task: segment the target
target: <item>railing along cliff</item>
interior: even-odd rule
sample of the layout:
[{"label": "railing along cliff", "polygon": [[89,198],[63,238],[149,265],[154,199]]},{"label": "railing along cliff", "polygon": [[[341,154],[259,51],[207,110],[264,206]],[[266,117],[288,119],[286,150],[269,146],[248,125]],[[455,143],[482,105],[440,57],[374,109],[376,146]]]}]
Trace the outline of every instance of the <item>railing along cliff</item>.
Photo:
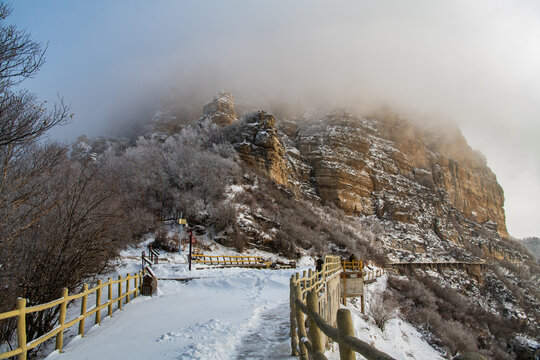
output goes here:
[{"label": "railing along cliff", "polygon": [[[334,256],[325,256],[322,268],[320,272],[304,271],[302,278],[298,272],[290,278],[290,315],[292,356],[299,356],[301,360],[313,359],[320,360],[327,360],[324,352],[331,340],[339,343],[340,360],[352,360],[356,359],[355,353],[359,353],[369,360],[392,360],[393,358],[366,343],[354,337],[354,329],[349,309],[338,309],[341,296],[340,289],[340,275],[344,272],[339,258]],[[354,264],[350,269],[362,272],[360,264]],[[308,332],[306,332],[306,319],[307,315]],[[374,276],[383,274],[375,272]]]}]

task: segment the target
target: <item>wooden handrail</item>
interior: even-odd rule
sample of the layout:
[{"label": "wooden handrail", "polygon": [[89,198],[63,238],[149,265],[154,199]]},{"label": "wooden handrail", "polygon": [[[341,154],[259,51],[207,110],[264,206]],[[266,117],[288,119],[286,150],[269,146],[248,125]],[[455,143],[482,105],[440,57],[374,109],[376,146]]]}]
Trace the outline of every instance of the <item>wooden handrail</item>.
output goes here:
[{"label": "wooden handrail", "polygon": [[[100,280],[95,287],[88,289],[88,285],[84,284],[82,293],[68,295],[67,289],[64,288],[63,297],[44,304],[26,307],[26,300],[22,298],[17,299],[17,309],[4,313],[0,313],[0,320],[18,317],[17,330],[18,348],[8,352],[0,353],[0,359],[6,359],[17,355],[17,360],[23,360],[27,359],[27,352],[53,337],[57,337],[56,348],[61,352],[63,345],[63,331],[80,322],[78,334],[84,337],[84,322],[87,317],[96,314],[95,324],[101,324],[101,311],[109,306],[109,316],[112,316],[112,305],[117,302],[121,311],[121,301],[125,299],[127,305],[131,296],[137,297],[143,273],[140,272],[135,275],[128,274],[123,278],[119,276],[118,280],[114,280],[110,279],[103,284]],[[29,314],[50,309],[59,305],[61,306],[59,317],[59,325],[47,333],[27,343],[26,336],[26,315]],[[67,303],[79,298],[83,298],[80,315],[69,321],[65,321]],[[112,294],[112,284],[119,284],[120,287],[125,282],[125,291],[113,299]],[[96,293],[96,305],[88,308],[85,299],[94,292]],[[101,292],[103,288],[107,288],[109,292],[107,302],[101,304]],[[134,280],[134,287],[131,291],[129,285],[130,280]]]},{"label": "wooden handrail", "polygon": [[[341,262],[339,258],[334,256],[325,256],[321,271],[315,272],[311,269],[300,274],[298,273],[290,278],[291,332],[291,339],[292,355],[299,356],[301,360],[313,359],[326,359],[323,352],[324,348],[320,332],[339,343],[340,359],[352,360],[356,358],[355,351],[369,360],[389,360],[393,358],[362,341],[354,337],[354,331],[349,309],[337,309],[337,328],[327,323],[321,314],[329,315],[323,309],[319,299],[319,294],[325,294],[333,285],[328,285],[328,282],[343,274],[359,274],[361,278],[364,273],[361,260],[352,262]],[[373,270],[366,273],[368,277],[374,278],[382,275],[385,270]],[[307,315],[310,330],[308,335],[304,325],[305,321],[304,314]],[[326,295],[321,295],[324,299]]]},{"label": "wooden handrail", "polygon": [[[311,326],[315,325],[319,329],[327,336],[341,345],[343,344],[351,350],[360,354],[369,360],[395,360],[394,358],[383,352],[378,350],[367,343],[355,337],[354,336],[354,332],[351,334],[340,334],[340,327],[347,327],[346,321],[339,321],[341,317],[338,316],[338,327],[335,328],[328,324],[326,322],[317,312],[311,309],[298,298],[295,301],[295,307],[300,310],[311,319]],[[316,356],[315,348],[311,349],[307,346],[311,356]],[[350,310],[346,309],[339,309],[338,312],[347,312],[350,320]],[[315,292],[311,292],[312,296],[317,296]],[[321,357],[321,359],[328,359],[325,357]],[[308,344],[312,347],[312,343]],[[342,350],[340,345],[340,347],[340,353]]]},{"label": "wooden handrail", "polygon": [[268,268],[271,264],[271,262],[259,256],[237,255],[215,255],[195,254],[191,254],[192,262],[205,265],[228,266],[255,266],[259,265]]},{"label": "wooden handrail", "polygon": [[306,274],[306,271],[303,272],[303,276],[293,282],[293,286],[300,285],[302,299],[305,299],[307,292],[312,290],[321,291],[324,289],[327,280],[333,275],[342,271],[341,262],[339,257],[335,256],[330,256],[325,256],[323,265],[321,271],[317,272],[312,272],[314,271],[310,269]]}]

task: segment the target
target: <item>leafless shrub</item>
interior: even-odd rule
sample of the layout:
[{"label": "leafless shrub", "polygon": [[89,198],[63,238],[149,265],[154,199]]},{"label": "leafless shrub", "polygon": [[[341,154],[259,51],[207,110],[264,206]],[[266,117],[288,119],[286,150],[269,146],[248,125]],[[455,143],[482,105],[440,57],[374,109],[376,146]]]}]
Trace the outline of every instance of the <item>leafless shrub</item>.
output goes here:
[{"label": "leafless shrub", "polygon": [[246,235],[241,231],[236,223],[234,223],[233,228],[233,232],[232,236],[233,240],[233,245],[235,249],[239,252],[243,252],[248,243],[248,241]]},{"label": "leafless shrub", "polygon": [[163,250],[167,252],[177,252],[179,248],[180,238],[178,233],[170,233],[166,228],[159,228],[155,235],[155,238],[151,245],[154,248]]},{"label": "leafless shrub", "polygon": [[[466,298],[455,290],[441,285],[429,278],[422,276],[411,279],[398,278],[391,276],[388,281],[389,287],[395,291],[397,297],[402,304],[402,313],[407,320],[432,334],[432,342],[441,347],[446,348],[449,354],[466,351],[477,351],[480,347],[490,357],[496,359],[505,359],[512,358],[512,352],[516,347],[514,343],[515,333],[524,331],[519,324],[513,322],[506,318],[489,312],[468,302]],[[485,291],[494,291],[490,296],[500,296],[504,288],[504,284],[494,275],[486,274],[484,287]]]},{"label": "leafless shrub", "polygon": [[389,320],[396,317],[399,306],[398,302],[392,296],[389,292],[378,292],[371,295],[369,299],[367,309],[367,313],[375,322],[378,327],[384,332],[385,327]]},{"label": "leafless shrub", "polygon": [[458,321],[453,321],[447,320],[442,322],[440,326],[436,328],[436,335],[440,338],[443,345],[448,349],[451,354],[455,354],[458,352],[462,352],[477,351],[478,349],[475,339],[477,337],[468,328]]},{"label": "leafless shrub", "polygon": [[236,219],[236,209],[230,203],[226,202],[221,202],[212,207],[209,210],[209,223],[213,225],[215,232],[220,232],[226,229],[231,227],[234,223]]}]

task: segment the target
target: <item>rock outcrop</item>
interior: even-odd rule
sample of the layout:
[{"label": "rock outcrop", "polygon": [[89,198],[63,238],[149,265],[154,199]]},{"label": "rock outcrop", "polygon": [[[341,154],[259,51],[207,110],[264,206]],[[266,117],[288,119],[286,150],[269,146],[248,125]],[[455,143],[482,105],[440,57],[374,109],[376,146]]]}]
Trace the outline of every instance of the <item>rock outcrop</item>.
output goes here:
[{"label": "rock outcrop", "polygon": [[373,217],[389,224],[382,245],[393,247],[401,258],[423,253],[450,253],[453,247],[468,247],[471,253],[486,257],[500,257],[506,255],[494,250],[498,247],[491,239],[508,237],[505,221],[503,190],[481,154],[472,150],[457,127],[427,127],[405,119],[396,114],[386,113],[376,117],[359,117],[349,113],[335,113],[318,119],[288,120],[277,121],[273,116],[262,110],[246,115],[239,121],[234,109],[233,96],[220,91],[213,101],[204,106],[204,113],[200,121],[210,121],[222,127],[234,124],[234,146],[244,164],[265,174],[274,181],[297,195],[337,206],[350,215]]},{"label": "rock outcrop", "polygon": [[487,245],[474,242],[484,233],[492,232],[502,237],[508,237],[505,222],[503,191],[482,155],[470,148],[458,128],[426,128],[393,114],[370,118],[359,117],[346,113],[334,114],[318,120],[284,121],[277,123],[274,117],[264,112],[258,112],[246,117],[242,130],[242,137],[235,145],[241,159],[247,164],[264,172],[277,183],[289,188],[295,193],[318,199],[324,203],[333,203],[350,215],[375,216],[382,221],[403,224],[398,236],[403,238],[408,231],[421,233],[422,241],[408,242],[399,238],[388,240],[397,248],[416,253],[428,252],[439,246],[441,251],[448,251],[452,244],[479,248],[478,253]]},{"label": "rock outcrop", "polygon": [[232,94],[228,92],[220,91],[216,95],[212,101],[203,106],[203,115],[200,121],[204,121],[208,119],[219,126],[226,126],[231,124],[238,120],[237,116],[234,109],[234,99]]},{"label": "rock outcrop", "polygon": [[246,117],[243,129],[241,135],[241,141],[234,145],[241,159],[250,166],[259,168],[278,184],[287,184],[288,178],[288,166],[284,156],[285,152],[285,147],[277,132],[275,118],[263,111],[260,111]]},{"label": "rock outcrop", "polygon": [[[425,130],[419,126],[395,116],[378,119],[357,118],[351,115],[342,114],[330,116],[326,119],[300,127],[295,140],[301,153],[313,168],[314,182],[323,201],[333,202],[350,214],[376,215],[381,218],[387,218],[407,223],[418,223],[425,227],[441,217],[455,210],[468,220],[494,227],[501,236],[508,236],[505,223],[503,191],[492,172],[487,166],[483,157],[470,148],[459,131]],[[426,212],[431,212],[437,218],[425,219]]]}]

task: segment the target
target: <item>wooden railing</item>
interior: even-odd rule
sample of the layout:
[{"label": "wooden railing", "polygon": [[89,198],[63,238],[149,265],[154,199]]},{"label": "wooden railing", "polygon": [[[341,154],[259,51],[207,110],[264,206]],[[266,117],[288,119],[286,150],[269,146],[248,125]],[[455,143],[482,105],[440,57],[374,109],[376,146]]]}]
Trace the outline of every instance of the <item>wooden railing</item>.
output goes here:
[{"label": "wooden railing", "polygon": [[[330,326],[318,313],[317,309],[318,295],[314,290],[307,293],[307,304],[304,304],[299,298],[299,289],[297,288],[297,296],[295,300],[296,314],[296,322],[298,325],[298,334],[300,341],[299,351],[295,354],[293,348],[293,355],[300,356],[300,360],[314,359],[319,360],[328,360],[324,353],[324,343],[322,340],[322,333],[339,344],[340,360],[356,360],[355,352],[360,354],[369,360],[395,360],[391,356],[378,350],[367,343],[355,337],[351,314],[349,309],[337,309],[337,327]],[[309,329],[306,334],[304,314],[307,315],[307,320]]]},{"label": "wooden railing", "polygon": [[149,247],[149,253],[150,259],[154,264],[158,264],[159,260],[159,252],[154,249],[150,246]]},{"label": "wooden railing", "polygon": [[[119,274],[117,281],[110,278],[104,283],[99,279],[96,286],[89,289],[87,284],[83,284],[83,289],[81,293],[70,295],[68,293],[68,289],[64,289],[62,297],[58,299],[45,304],[27,307],[27,300],[23,298],[17,298],[17,309],[4,313],[0,313],[0,321],[11,318],[17,317],[17,337],[18,347],[12,351],[0,353],[0,359],[6,359],[17,355],[17,360],[23,360],[27,359],[27,352],[35,348],[52,337],[56,336],[56,348],[61,353],[63,346],[63,335],[64,331],[78,323],[79,324],[78,333],[81,337],[84,336],[85,324],[85,319],[90,316],[95,315],[95,324],[101,324],[101,310],[108,308],[107,316],[112,316],[113,310],[113,305],[117,302],[117,308],[122,311],[122,302],[129,303],[132,295],[134,299],[139,293],[139,287],[143,274],[140,272],[134,275],[127,274],[123,279]],[[26,324],[26,315],[53,308],[56,306],[60,306],[58,321],[58,326],[40,337],[27,343]],[[71,320],[66,322],[66,311],[68,303],[77,299],[81,299],[81,310],[79,316]],[[96,293],[96,301],[94,306],[87,308],[88,295]],[[102,292],[102,288],[107,288],[107,295],[108,301],[104,303],[101,302]],[[118,296],[113,299],[113,286],[116,283],[118,287]],[[130,291],[130,280],[133,280],[133,289]],[[122,284],[124,284],[124,293]]]},{"label": "wooden railing", "polygon": [[363,267],[363,261],[361,260],[355,260],[351,261],[342,261],[342,267],[344,271],[362,271]]},{"label": "wooden railing", "polygon": [[369,270],[364,272],[364,281],[366,282],[370,282],[375,281],[378,277],[382,276],[385,272],[385,270],[383,269],[379,269],[375,270]]},{"label": "wooden railing", "polygon": [[217,266],[220,267],[259,267],[268,268],[273,263],[259,256],[246,256],[212,255],[196,254],[192,254],[191,256],[194,263]]},{"label": "wooden railing", "polygon": [[141,258],[141,268],[144,269],[148,267],[150,267],[154,265],[154,262],[152,258],[152,254],[150,252],[150,256],[146,255],[145,251],[142,251]]},{"label": "wooden railing", "polygon": [[354,260],[352,261],[342,261],[341,263],[343,271],[348,272],[363,272],[364,281],[373,281],[377,278],[381,276],[385,273],[384,269],[371,270],[363,271],[363,260]]},{"label": "wooden railing", "polygon": [[[339,281],[344,269],[343,263],[349,272],[359,273],[360,277],[364,274],[361,261],[349,262],[342,263],[338,257],[332,256],[325,256],[321,271],[315,273],[312,269],[303,272],[302,277],[297,272],[290,280],[290,301],[291,347],[293,356],[299,356],[301,360],[313,359],[318,360],[326,360],[324,353],[327,344],[331,341],[339,342],[340,359],[351,360],[356,359],[355,353],[359,353],[369,360],[389,360],[393,358],[362,341],[354,337],[354,330],[349,309],[339,309],[340,291]],[[383,274],[382,270],[369,271],[369,278],[374,278]],[[307,316],[308,331],[306,332],[306,317]]]},{"label": "wooden railing", "polygon": [[323,291],[326,285],[327,279],[334,274],[342,271],[339,257],[326,255],[320,272],[314,272],[311,268],[308,271],[304,270],[301,277],[299,273],[296,273],[291,279],[291,287],[300,286],[301,299],[305,300],[307,292],[312,290]]},{"label": "wooden railing", "polygon": [[339,308],[339,277],[342,271],[340,258],[336,256],[325,256],[320,271],[314,272],[311,268],[307,272],[303,270],[302,277],[298,272],[290,278],[290,327],[292,354],[297,355],[305,352],[305,347],[301,341],[302,337],[302,327],[305,325],[299,323],[297,310],[295,304],[296,299],[305,302],[307,294],[311,291],[318,294],[324,294],[324,297],[318,301],[317,308],[319,312],[324,315],[327,320],[333,322],[336,310]]}]

